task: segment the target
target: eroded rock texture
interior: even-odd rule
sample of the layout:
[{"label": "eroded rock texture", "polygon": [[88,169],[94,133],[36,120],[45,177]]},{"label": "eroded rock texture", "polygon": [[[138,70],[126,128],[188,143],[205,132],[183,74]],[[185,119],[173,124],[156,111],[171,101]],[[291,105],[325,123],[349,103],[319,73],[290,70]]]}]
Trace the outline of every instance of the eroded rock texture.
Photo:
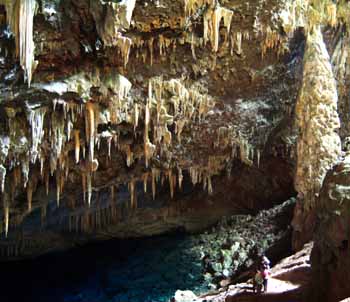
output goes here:
[{"label": "eroded rock texture", "polygon": [[[2,259],[35,255],[54,249],[66,248],[87,240],[117,237],[152,235],[181,228],[193,231],[209,226],[224,214],[261,208],[287,199],[294,193],[292,185],[296,135],[293,110],[300,86],[304,37],[317,23],[329,24],[328,39],[340,43],[333,55],[334,61],[346,62],[345,34],[336,26],[346,10],[329,1],[283,1],[193,1],[155,1],[19,0],[13,1],[1,0],[1,11],[0,130],[0,168],[2,232],[1,249]],[[347,78],[343,67],[337,71],[337,76]],[[334,79],[326,90],[335,94]],[[341,113],[342,123],[346,124],[348,115]]]}]

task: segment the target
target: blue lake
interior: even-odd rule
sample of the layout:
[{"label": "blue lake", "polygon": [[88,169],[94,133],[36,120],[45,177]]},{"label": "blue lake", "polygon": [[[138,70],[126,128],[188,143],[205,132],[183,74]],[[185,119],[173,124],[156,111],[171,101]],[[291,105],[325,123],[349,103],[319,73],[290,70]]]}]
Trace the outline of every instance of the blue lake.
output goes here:
[{"label": "blue lake", "polygon": [[193,248],[195,243],[194,236],[168,236],[137,240],[113,241],[105,242],[83,247],[68,252],[56,253],[33,260],[1,264],[0,297],[1,302],[14,302],[18,301],[33,302],[127,302],[168,301],[178,289],[190,289],[197,293],[203,292],[207,289],[202,278],[202,270],[200,258]]}]

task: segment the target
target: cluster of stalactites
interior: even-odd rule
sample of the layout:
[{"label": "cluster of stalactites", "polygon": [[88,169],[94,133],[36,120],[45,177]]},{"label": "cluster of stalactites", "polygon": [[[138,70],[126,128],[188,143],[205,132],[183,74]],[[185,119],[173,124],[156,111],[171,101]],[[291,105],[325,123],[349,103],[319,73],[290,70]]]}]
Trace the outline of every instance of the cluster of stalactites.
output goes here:
[{"label": "cluster of stalactites", "polygon": [[248,138],[240,133],[240,131],[231,126],[221,127],[217,130],[217,138],[214,144],[215,148],[225,149],[228,147],[232,149],[229,160],[238,159],[243,163],[249,166],[255,165],[260,166],[261,152],[258,148],[254,148],[252,144],[249,142]]},{"label": "cluster of stalactites", "polygon": [[350,8],[348,1],[337,1],[337,3],[332,0],[297,0],[295,1],[286,1],[283,9],[278,14],[282,22],[282,25],[285,31],[289,34],[293,33],[299,27],[305,28],[306,32],[312,31],[312,30],[320,25],[329,25],[334,27],[341,22],[346,22],[349,20]]},{"label": "cluster of stalactites", "polygon": [[203,39],[205,44],[210,41],[213,51],[217,52],[219,48],[219,44],[220,32],[219,34],[221,20],[224,19],[224,25],[227,30],[227,36],[230,32],[231,24],[233,16],[233,11],[223,7],[215,0],[185,0],[185,15],[189,16],[193,14],[200,8],[206,5],[207,7],[203,17],[204,29]]},{"label": "cluster of stalactites", "polygon": [[[1,158],[0,175],[0,188],[4,190],[6,178],[11,186],[11,193],[5,192],[7,197],[3,198],[4,210],[5,229],[7,234],[12,211],[10,205],[15,192],[24,188],[27,194],[28,207],[28,213],[33,210],[33,195],[39,183],[44,183],[48,195],[50,187],[50,176],[55,177],[57,206],[59,203],[71,170],[78,170],[81,176],[84,200],[90,205],[93,191],[92,183],[93,175],[97,170],[99,165],[95,148],[99,148],[101,139],[106,139],[108,147],[108,154],[111,158],[111,150],[113,145],[120,152],[125,153],[127,166],[131,166],[135,158],[140,158],[143,154],[134,154],[133,144],[119,139],[118,133],[113,130],[98,133],[97,129],[99,124],[111,123],[118,124],[125,122],[134,126],[134,132],[138,128],[140,117],[144,114],[144,156],[146,164],[152,170],[152,190],[155,197],[158,171],[150,167],[150,163],[157,150],[161,153],[163,149],[170,152],[173,136],[181,143],[181,135],[186,123],[196,120],[201,120],[214,105],[214,101],[197,87],[186,88],[181,79],[174,79],[166,82],[160,78],[154,78],[150,80],[148,97],[145,104],[139,104],[131,100],[129,96],[131,85],[125,78],[121,77],[114,86],[118,90],[111,98],[111,103],[107,106],[90,100],[81,104],[71,101],[66,101],[60,98],[54,99],[52,104],[41,107],[36,104],[26,104],[26,121],[16,115],[16,111],[9,107],[6,111],[8,120],[10,137],[9,150],[11,166],[4,165],[8,158]],[[163,176],[169,180],[171,196],[173,196],[176,186],[181,187],[183,176],[180,168],[177,174],[170,169]],[[135,196],[135,181],[129,184],[132,201],[132,208],[137,208],[137,200]],[[22,151],[12,149],[23,141],[27,142],[25,156]],[[208,168],[205,177],[209,192],[213,191]],[[75,127],[83,120],[86,126],[82,129]],[[29,131],[22,131],[25,122],[27,122]],[[69,154],[74,154],[74,160],[70,159]],[[73,162],[78,167],[71,167]]]},{"label": "cluster of stalactites", "polygon": [[[181,142],[181,134],[186,124],[192,120],[197,119],[202,119],[214,105],[214,101],[207,95],[201,93],[196,87],[186,88],[179,78],[166,81],[158,77],[150,80],[148,90],[148,97],[145,108],[145,123],[144,146],[146,166],[148,166],[149,161],[153,156],[157,145],[162,149],[166,149],[171,145],[173,138],[173,134],[169,129],[170,126],[175,125],[175,134],[179,143]],[[153,135],[152,144],[149,135],[152,120],[153,127]],[[165,96],[170,94],[170,98]]]},{"label": "cluster of stalactites", "polygon": [[26,80],[29,87],[32,80],[32,76],[37,64],[34,53],[35,47],[33,39],[33,28],[34,16],[36,8],[36,0],[0,0],[0,4],[5,5],[7,13],[7,21],[11,29],[15,36],[16,42],[16,53],[20,60],[21,67],[23,68]]},{"label": "cluster of stalactites", "polygon": [[134,8],[135,8],[136,0],[130,0],[119,2],[121,3],[105,2],[92,0],[90,10],[95,20],[97,32],[104,43],[104,46],[109,47],[117,47],[125,66],[127,65],[129,58],[130,50],[132,43],[131,39],[122,35],[123,30],[128,29],[130,25]]},{"label": "cluster of stalactites", "polygon": [[233,16],[233,11],[222,7],[220,5],[216,5],[216,7],[212,9],[208,9],[204,15],[204,41],[205,45],[209,40],[211,43],[211,45],[214,52],[217,52],[219,48],[220,29],[220,25],[222,18],[224,21],[224,25],[227,30],[227,36],[230,32],[231,24]]}]

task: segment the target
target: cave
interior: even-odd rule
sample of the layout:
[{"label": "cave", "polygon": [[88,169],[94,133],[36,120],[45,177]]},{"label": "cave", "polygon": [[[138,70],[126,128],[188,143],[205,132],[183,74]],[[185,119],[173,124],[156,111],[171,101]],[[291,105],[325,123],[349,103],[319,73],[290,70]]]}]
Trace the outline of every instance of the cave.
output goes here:
[{"label": "cave", "polygon": [[350,296],[349,280],[350,200],[349,101],[350,60],[350,3],[345,0],[156,0],[0,0],[0,260],[3,274],[0,278],[0,301],[86,302],[295,301],[342,301]]}]

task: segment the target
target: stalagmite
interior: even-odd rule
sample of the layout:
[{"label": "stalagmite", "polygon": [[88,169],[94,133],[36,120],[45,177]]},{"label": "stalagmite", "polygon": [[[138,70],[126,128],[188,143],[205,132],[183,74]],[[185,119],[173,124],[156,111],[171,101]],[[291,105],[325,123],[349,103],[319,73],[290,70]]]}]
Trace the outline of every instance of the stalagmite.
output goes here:
[{"label": "stalagmite", "polygon": [[75,160],[76,164],[78,164],[80,160],[80,137],[79,135],[80,131],[78,130],[74,130],[74,134],[75,150]]},{"label": "stalagmite", "polygon": [[296,190],[304,195],[305,202],[304,208],[309,209],[314,207],[325,176],[327,172],[337,161],[341,154],[341,142],[337,132],[340,126],[339,116],[337,110],[338,98],[336,82],[333,73],[329,55],[325,44],[323,38],[320,26],[316,26],[308,35],[304,58],[303,83],[296,106],[296,112],[297,124],[299,128],[299,134],[297,148],[297,167],[294,181]]}]

